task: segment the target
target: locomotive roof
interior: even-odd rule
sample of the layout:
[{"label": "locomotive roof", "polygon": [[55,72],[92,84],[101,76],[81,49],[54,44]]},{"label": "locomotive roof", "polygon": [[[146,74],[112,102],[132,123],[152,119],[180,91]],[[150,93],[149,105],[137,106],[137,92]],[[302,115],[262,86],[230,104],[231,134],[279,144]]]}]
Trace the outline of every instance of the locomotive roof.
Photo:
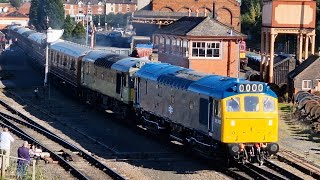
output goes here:
[{"label": "locomotive roof", "polygon": [[26,37],[27,37],[32,34],[37,32],[33,30],[28,30],[30,31],[26,31],[21,34]]},{"label": "locomotive roof", "polygon": [[[220,99],[238,94],[238,93],[232,89],[239,84],[265,84],[260,82],[255,82],[249,81],[242,79],[227,77],[216,75],[210,75],[198,72],[193,70],[171,65],[170,64],[160,63],[161,64],[150,63],[142,67],[136,74],[136,76],[143,78],[152,80],[169,85],[174,87],[183,89],[191,91]],[[275,93],[268,88],[267,87],[265,93],[271,96],[276,97]]]},{"label": "locomotive roof", "polygon": [[135,67],[135,69],[140,67],[146,63],[148,63],[151,61],[144,59],[140,58],[128,57],[124,59],[119,60],[110,67],[113,69],[122,72],[131,72]]},{"label": "locomotive roof", "polygon": [[86,46],[82,46],[78,44],[66,41],[60,40],[57,41],[50,45],[50,49],[52,49],[56,51],[61,52],[70,56],[78,58],[79,57],[86,54],[87,53],[92,49]]},{"label": "locomotive roof", "polygon": [[39,44],[43,43],[46,38],[46,35],[42,33],[36,33],[29,35],[28,38],[29,39],[38,43]]},{"label": "locomotive roof", "polygon": [[22,34],[25,32],[30,31],[30,29],[28,28],[22,28],[18,29],[17,33]]},{"label": "locomotive roof", "polygon": [[96,50],[92,51],[85,56],[83,60],[86,61],[90,61],[94,63],[94,65],[107,68],[111,68],[112,65],[119,61],[123,59],[128,58],[127,56],[120,55],[118,54],[108,53],[104,51],[100,50]]},{"label": "locomotive roof", "polygon": [[10,30],[14,30],[16,28],[20,26],[14,25],[13,25],[9,27]]},{"label": "locomotive roof", "polygon": [[184,68],[176,66],[171,65],[166,63],[151,63],[144,65],[135,75],[143,78],[152,80],[157,81],[157,80],[159,76],[171,73],[174,73],[180,70],[184,69]]}]

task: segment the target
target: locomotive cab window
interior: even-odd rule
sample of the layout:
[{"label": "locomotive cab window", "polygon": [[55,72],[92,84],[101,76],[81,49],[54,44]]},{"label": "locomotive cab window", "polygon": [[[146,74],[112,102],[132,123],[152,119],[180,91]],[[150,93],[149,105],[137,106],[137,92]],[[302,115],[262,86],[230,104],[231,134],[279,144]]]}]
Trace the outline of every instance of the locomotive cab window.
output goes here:
[{"label": "locomotive cab window", "polygon": [[230,112],[239,112],[240,110],[240,98],[238,97],[234,97],[236,98],[232,98],[228,100],[227,101],[227,111]]},{"label": "locomotive cab window", "polygon": [[255,112],[259,111],[259,98],[256,96],[247,96],[245,97],[244,98],[244,103],[245,111],[248,112]]},{"label": "locomotive cab window", "polygon": [[275,103],[273,99],[269,97],[264,97],[263,100],[263,104],[264,112],[271,112],[275,111]]}]

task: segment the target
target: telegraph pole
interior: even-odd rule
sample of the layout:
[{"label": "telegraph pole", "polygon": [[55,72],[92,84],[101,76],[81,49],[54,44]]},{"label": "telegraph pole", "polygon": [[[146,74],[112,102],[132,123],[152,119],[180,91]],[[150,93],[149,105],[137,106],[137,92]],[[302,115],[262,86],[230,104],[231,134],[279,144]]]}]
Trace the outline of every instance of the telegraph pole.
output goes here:
[{"label": "telegraph pole", "polygon": [[48,55],[48,37],[49,23],[49,19],[47,15],[46,20],[46,43],[45,41],[46,45],[46,52],[45,57],[46,57],[45,61],[46,59],[45,64],[45,73],[44,86],[46,86],[48,81],[49,64]]}]

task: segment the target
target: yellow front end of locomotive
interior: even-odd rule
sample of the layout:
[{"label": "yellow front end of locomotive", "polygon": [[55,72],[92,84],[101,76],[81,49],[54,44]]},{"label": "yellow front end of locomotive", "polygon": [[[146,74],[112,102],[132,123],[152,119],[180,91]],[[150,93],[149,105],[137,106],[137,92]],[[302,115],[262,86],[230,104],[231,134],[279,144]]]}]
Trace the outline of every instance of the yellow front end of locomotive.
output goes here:
[{"label": "yellow front end of locomotive", "polygon": [[226,98],[222,102],[223,119],[222,122],[221,141],[225,143],[259,143],[276,142],[278,139],[278,102],[276,98],[263,94],[242,94]]}]

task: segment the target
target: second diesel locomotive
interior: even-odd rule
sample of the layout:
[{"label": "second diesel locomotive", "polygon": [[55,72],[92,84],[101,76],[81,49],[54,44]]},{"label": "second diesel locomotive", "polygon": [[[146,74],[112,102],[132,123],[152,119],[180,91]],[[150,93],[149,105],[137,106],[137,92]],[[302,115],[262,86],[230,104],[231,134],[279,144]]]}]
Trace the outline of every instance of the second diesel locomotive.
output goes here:
[{"label": "second diesel locomotive", "polygon": [[[105,109],[109,109],[124,116],[135,112],[135,121],[150,130],[168,135],[195,149],[208,154],[230,157],[240,162],[258,162],[262,163],[264,158],[276,153],[280,149],[277,143],[278,137],[278,108],[276,95],[265,83],[257,82],[251,82],[239,79],[214,75],[203,74],[192,70],[164,63],[153,63],[147,60],[106,53],[64,41],[60,40],[51,44],[49,52],[50,70],[54,82],[61,82],[77,96],[91,104],[98,105]],[[35,63],[44,66],[43,56],[43,34],[34,32],[30,29],[14,26],[9,29],[12,36],[16,38],[19,46],[35,59]]]}]

